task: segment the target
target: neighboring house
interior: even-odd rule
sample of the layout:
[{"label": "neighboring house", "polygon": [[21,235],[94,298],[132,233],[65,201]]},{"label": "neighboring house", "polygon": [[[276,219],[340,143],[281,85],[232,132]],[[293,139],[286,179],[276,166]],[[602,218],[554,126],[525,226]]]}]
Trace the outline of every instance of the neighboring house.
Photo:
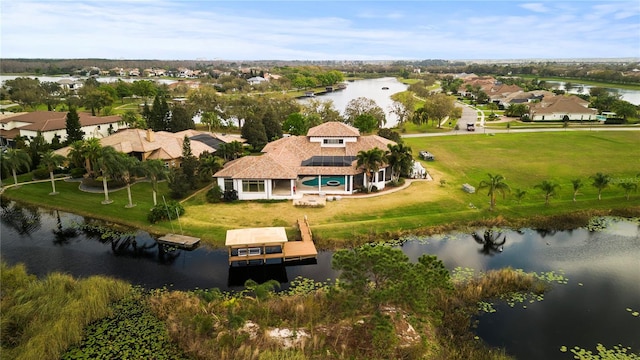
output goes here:
[{"label": "neighboring house", "polygon": [[266,81],[268,81],[264,78],[259,76],[255,76],[248,79],[247,78],[247,82],[251,85],[258,85]]},{"label": "neighboring house", "polygon": [[[189,137],[189,130],[175,133],[161,131],[155,132],[150,129],[145,130],[139,129],[128,129],[112,135],[108,137],[101,139],[101,146],[110,146],[121,152],[132,155],[142,161],[153,159],[159,159],[163,161],[166,167],[179,167],[181,162],[184,139],[185,136]],[[203,143],[196,141],[191,141],[190,143],[192,154],[197,157],[204,152],[215,153],[214,149]]]},{"label": "neighboring house", "polygon": [[[0,118],[0,135],[3,139],[3,143],[12,141],[18,136],[23,136],[28,141],[34,138],[38,132],[41,132],[46,141],[50,143],[57,136],[61,142],[65,140],[67,136],[66,127],[66,112],[44,111],[23,113],[13,116]],[[126,124],[122,123],[121,116],[108,116],[100,117],[92,116],[87,113],[78,113],[80,119],[81,129],[84,133],[86,138],[102,138],[123,128],[126,128]]]},{"label": "neighboring house", "polygon": [[[304,194],[353,194],[366,185],[364,170],[356,167],[356,156],[361,151],[366,151],[376,148],[386,151],[388,144],[396,143],[376,135],[361,136],[357,128],[338,122],[328,122],[309,129],[307,136],[295,136],[285,137],[269,143],[264,147],[262,156],[246,156],[227,163],[224,168],[214,175],[218,184],[223,191],[232,189],[237,191],[239,200],[274,199],[290,199],[300,197]],[[373,185],[380,189],[384,188],[391,175],[387,165],[383,165],[374,176]]]},{"label": "neighboring house", "polygon": [[83,86],[83,82],[79,80],[76,80],[67,78],[65,79],[61,79],[57,82],[61,87],[64,90],[72,91],[75,92]]},{"label": "neighboring house", "polygon": [[597,110],[588,107],[588,102],[576,96],[572,95],[567,96],[563,95],[559,95],[551,97],[545,97],[539,102],[530,105],[529,112],[529,116],[532,121],[593,121],[597,120]]}]

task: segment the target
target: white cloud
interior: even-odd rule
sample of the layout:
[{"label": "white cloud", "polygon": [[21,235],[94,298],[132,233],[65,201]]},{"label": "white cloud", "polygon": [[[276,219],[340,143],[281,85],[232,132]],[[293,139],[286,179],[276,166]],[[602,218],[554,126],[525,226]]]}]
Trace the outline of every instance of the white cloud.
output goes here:
[{"label": "white cloud", "polygon": [[526,4],[521,4],[520,7],[535,12],[542,13],[546,13],[550,11],[550,10],[545,4],[539,3],[524,3]]}]

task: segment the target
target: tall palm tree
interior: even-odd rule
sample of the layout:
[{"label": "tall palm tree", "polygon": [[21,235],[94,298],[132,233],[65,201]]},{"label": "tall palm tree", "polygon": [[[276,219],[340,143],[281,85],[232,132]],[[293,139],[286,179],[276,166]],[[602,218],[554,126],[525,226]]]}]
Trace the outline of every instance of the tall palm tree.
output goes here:
[{"label": "tall palm tree", "polygon": [[130,209],[136,205],[132,203],[131,185],[137,175],[141,173],[140,162],[137,158],[121,153],[117,153],[117,159],[118,165],[113,173],[113,176],[118,179],[125,183],[127,189],[128,199],[128,204],[125,206]]},{"label": "tall palm tree", "polygon": [[15,185],[18,185],[17,175],[17,171],[24,168],[30,169],[31,159],[28,153],[21,149],[17,149],[9,148],[2,155],[2,163],[5,168],[11,170],[14,180]]},{"label": "tall palm tree", "polygon": [[579,191],[584,185],[581,179],[577,178],[572,180],[571,181],[573,188],[573,201],[576,202],[576,196],[577,196]]},{"label": "tall palm tree", "polygon": [[48,169],[50,176],[52,187],[52,192],[48,195],[57,195],[58,193],[55,186],[54,173],[53,173],[56,168],[64,163],[66,159],[64,156],[57,154],[52,150],[49,150],[41,155],[40,163],[44,165]]},{"label": "tall palm tree", "polygon": [[556,195],[556,190],[560,188],[560,185],[552,181],[544,180],[539,184],[535,185],[534,188],[538,188],[542,190],[545,194],[545,205],[549,205],[550,196],[551,197]]},{"label": "tall palm tree", "polygon": [[601,196],[602,190],[603,190],[608,187],[610,182],[611,182],[611,178],[610,175],[599,172],[592,176],[591,177],[593,181],[592,184],[593,187],[597,188],[598,192],[598,200],[601,200]]},{"label": "tall palm tree", "polygon": [[387,144],[388,150],[385,155],[387,163],[388,163],[391,169],[391,176],[392,180],[397,182],[402,174],[406,173],[410,170],[412,163],[413,159],[411,155],[411,148],[403,144]]},{"label": "tall palm tree", "polygon": [[109,178],[113,178],[114,174],[118,173],[121,165],[119,161],[119,156],[115,149],[109,146],[106,146],[101,148],[95,160],[95,168],[99,169],[102,177],[103,186],[105,198],[102,202],[102,204],[109,204],[113,202],[113,201],[109,199],[108,189],[108,185],[107,183]]},{"label": "tall palm tree", "polygon": [[158,205],[157,204],[158,181],[167,178],[168,172],[164,165],[162,161],[158,159],[153,159],[142,162],[142,166],[143,172],[150,181],[151,182],[153,199],[154,206]]},{"label": "tall palm tree", "polygon": [[488,195],[490,198],[490,206],[489,210],[493,212],[496,202],[496,191],[502,194],[504,199],[506,192],[510,192],[510,187],[504,182],[505,178],[501,175],[497,174],[495,176],[489,173],[488,174],[489,180],[482,180],[479,184],[478,189],[488,188]]},{"label": "tall palm tree", "polygon": [[356,157],[357,159],[356,168],[363,168],[365,175],[366,182],[367,192],[371,191],[373,176],[377,173],[384,162],[384,153],[382,149],[376,148],[365,151],[359,151]]},{"label": "tall palm tree", "polygon": [[198,162],[198,175],[201,181],[207,184],[213,180],[213,175],[218,171],[223,168],[224,164],[224,160],[220,157],[209,154],[207,155],[201,155]]},{"label": "tall palm tree", "polygon": [[102,146],[98,138],[91,138],[89,139],[83,140],[82,145],[80,151],[83,157],[85,162],[85,166],[88,176],[94,177],[93,166],[97,159],[100,155]]},{"label": "tall palm tree", "polygon": [[69,151],[67,157],[71,164],[79,168],[85,166],[85,160],[83,152],[84,140],[75,141],[69,145]]}]

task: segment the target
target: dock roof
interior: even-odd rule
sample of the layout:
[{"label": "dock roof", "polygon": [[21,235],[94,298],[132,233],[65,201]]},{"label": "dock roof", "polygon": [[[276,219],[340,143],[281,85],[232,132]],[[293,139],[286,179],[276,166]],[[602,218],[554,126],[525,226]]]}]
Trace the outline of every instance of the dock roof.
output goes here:
[{"label": "dock roof", "polygon": [[285,229],[284,227],[264,227],[260,228],[250,228],[227,230],[225,246],[235,246],[252,245],[276,243],[285,243],[288,241]]}]

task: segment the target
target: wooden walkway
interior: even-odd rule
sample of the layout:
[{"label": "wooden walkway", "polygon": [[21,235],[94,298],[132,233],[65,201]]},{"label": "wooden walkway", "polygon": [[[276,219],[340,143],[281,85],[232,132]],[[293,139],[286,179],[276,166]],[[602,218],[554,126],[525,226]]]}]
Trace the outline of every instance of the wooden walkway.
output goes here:
[{"label": "wooden walkway", "polygon": [[317,258],[317,250],[314,243],[313,243],[311,230],[305,216],[305,219],[298,219],[298,226],[300,230],[302,241],[289,241],[285,243],[283,248],[284,256],[284,261],[291,261]]}]

